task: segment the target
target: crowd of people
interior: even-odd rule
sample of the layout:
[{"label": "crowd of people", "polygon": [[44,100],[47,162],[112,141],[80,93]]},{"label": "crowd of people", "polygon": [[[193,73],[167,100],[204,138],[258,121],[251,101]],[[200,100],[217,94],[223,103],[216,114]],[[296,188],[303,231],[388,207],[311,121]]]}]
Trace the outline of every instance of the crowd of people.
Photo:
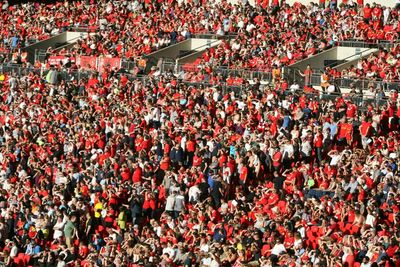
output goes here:
[{"label": "crowd of people", "polygon": [[21,1],[24,3],[16,4],[7,0],[0,1],[1,9],[0,23],[2,25],[0,33],[0,52],[7,52],[11,53],[16,51],[38,41],[44,40],[56,35],[73,27],[85,26],[92,30],[97,28],[97,8],[93,0],[87,1],[75,1],[72,3],[68,1],[61,1],[47,4],[39,1],[27,2]]},{"label": "crowd of people", "polygon": [[400,81],[400,71],[399,73],[400,65],[400,47],[397,43],[396,45],[389,49],[380,49],[378,52],[370,54],[368,57],[360,59],[357,63],[357,66],[353,65],[341,71],[340,77],[351,78],[377,79],[389,82]]},{"label": "crowd of people", "polygon": [[213,86],[191,85],[179,80],[170,72],[132,80],[123,75],[110,71],[78,81],[48,74],[44,77],[32,72],[23,76],[5,75],[2,87],[0,157],[2,190],[0,196],[0,245],[5,266],[291,266],[399,266],[398,203],[399,108],[397,94],[383,103],[372,102],[356,105],[350,96],[327,100],[315,95],[307,95],[301,90],[284,90],[276,85],[251,84],[247,82],[238,90],[220,86],[218,80]]},{"label": "crowd of people", "polygon": [[216,67],[225,66],[235,69],[249,69],[267,71],[271,71],[274,66],[284,66],[292,64],[302,59],[306,58],[349,39],[359,40],[372,42],[380,40],[384,40],[392,42],[398,39],[399,25],[398,21],[399,15],[398,10],[384,7],[378,4],[367,5],[363,8],[343,5],[337,9],[331,9],[317,4],[303,5],[296,3],[292,6],[284,5],[277,10],[271,6],[269,10],[254,9],[244,14],[252,14],[246,24],[241,19],[237,24],[237,38],[222,42],[217,47],[209,49],[193,63],[187,64],[185,68],[202,68],[210,70]]},{"label": "crowd of people", "polygon": [[[110,1],[76,2],[73,6],[66,1],[48,5],[35,3],[28,3],[18,6],[2,7],[9,12],[4,14],[4,21],[11,21],[10,30],[3,30],[3,49],[16,49],[23,46],[28,39],[43,39],[74,27],[86,29],[92,34],[61,50],[54,51],[54,55],[85,56],[104,56],[119,57],[132,60],[166,46],[182,41],[195,34],[209,33],[219,35],[233,35],[218,46],[208,50],[191,66],[210,69],[222,66],[239,69],[243,68],[270,71],[273,66],[289,65],[297,61],[313,55],[348,39],[354,39],[366,41],[384,40],[393,42],[398,39],[399,23],[398,9],[387,8],[379,4],[367,5],[362,8],[356,5],[342,5],[336,8],[316,4],[304,5],[296,3],[292,6],[285,4],[278,8],[273,5],[263,8],[246,4],[234,4],[223,1],[192,1],[179,3],[175,1],[161,3],[149,1],[136,1],[132,2],[122,1],[111,2]],[[17,19],[9,20],[15,13],[22,14]],[[19,30],[13,31],[13,26]],[[34,29],[27,32],[27,28]]]},{"label": "crowd of people", "polygon": [[[400,210],[398,165],[400,158],[400,100],[397,91],[386,97],[381,87],[371,89],[380,94],[368,99],[354,87],[349,94],[323,95],[290,82],[280,72],[280,66],[294,59],[295,52],[303,53],[300,58],[350,37],[370,38],[368,25],[373,26],[375,34],[388,25],[397,26],[397,11],[378,6],[323,8],[317,5],[270,7],[265,10],[244,5],[195,1],[181,5],[174,2],[79,1],[74,3],[62,2],[49,5],[29,3],[18,6],[2,5],[4,25],[28,27],[32,23],[50,34],[55,30],[46,24],[61,27],[88,25],[100,28],[87,40],[82,40],[70,50],[87,55],[121,55],[130,51],[136,56],[183,39],[194,33],[213,31],[220,34],[237,33],[237,37],[207,51],[202,58],[203,67],[179,74],[154,68],[141,79],[110,68],[78,78],[53,66],[45,74],[30,67],[18,73],[1,73],[0,78],[0,254],[4,266],[113,266],[117,267],[162,266],[238,267],[243,266],[318,266],[339,267],[400,266]],[[272,82],[266,85],[257,78],[250,82],[241,76],[214,72],[214,65],[231,64],[243,69],[257,56],[267,61],[251,68],[271,68]],[[389,66],[396,73],[398,48],[371,56],[364,64],[378,75]],[[308,89],[312,71],[310,66],[301,72]],[[31,32],[19,36],[17,43],[40,33]],[[276,38],[288,38],[288,44],[281,46]],[[4,34],[3,45],[9,46],[9,35]],[[22,18],[15,21],[6,19],[16,14]],[[95,18],[99,13],[102,20],[99,26]],[[328,88],[330,72],[324,83]]]}]

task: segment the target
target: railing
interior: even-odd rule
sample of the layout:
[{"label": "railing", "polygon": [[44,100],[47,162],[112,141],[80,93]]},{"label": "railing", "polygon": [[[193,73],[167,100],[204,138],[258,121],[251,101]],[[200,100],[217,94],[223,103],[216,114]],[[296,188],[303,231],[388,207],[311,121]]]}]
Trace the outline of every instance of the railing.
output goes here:
[{"label": "railing", "polygon": [[33,72],[36,74],[41,75],[43,72],[43,70],[38,68],[30,67],[22,67],[20,66],[22,65],[9,63],[10,64],[0,64],[0,73],[3,74],[16,75],[20,76],[30,74],[28,73]]},{"label": "railing", "polygon": [[392,82],[380,80],[365,79],[349,78],[335,78],[332,82],[341,88],[348,88],[352,86],[350,85],[353,85],[358,89],[363,91],[367,91],[371,88],[377,89],[375,88],[380,88],[384,89],[385,92],[388,92],[392,90],[399,90],[400,88],[400,81],[394,81]]},{"label": "railing", "polygon": [[328,67],[335,68],[338,66],[343,64],[348,63],[351,61],[359,60],[359,59],[363,57],[363,53],[365,55],[367,53],[371,54],[370,51],[376,49],[375,47],[371,47],[364,51],[361,51],[349,56],[339,60],[344,62],[340,64],[337,64],[337,62],[329,64],[324,67]]},{"label": "railing", "polygon": [[222,94],[226,94],[232,92],[234,92],[236,96],[241,96],[243,91],[248,88],[243,85],[229,85],[226,83],[220,83],[216,84],[205,82],[196,82],[181,80],[178,81],[182,84],[185,84],[186,86],[201,87],[206,88],[210,87],[215,88],[221,92]]},{"label": "railing", "polygon": [[[133,70],[136,66],[137,68],[137,62],[134,60],[129,60],[125,58],[121,58],[121,69],[128,70]],[[45,50],[41,49],[39,49],[35,51],[35,62],[38,61],[45,64],[48,57],[48,55]],[[64,56],[67,54],[63,54],[57,53],[59,54],[55,54],[55,56],[59,55]]]},{"label": "railing", "polygon": [[[394,90],[400,90],[400,81],[396,81],[390,82],[381,80],[346,78],[332,78],[330,83],[342,88],[348,88],[354,85],[356,89],[365,91],[371,88],[382,88],[387,91]],[[44,68],[35,68],[32,66],[28,67],[17,64],[7,63],[9,64],[0,64],[0,73],[7,73],[17,75],[24,75],[33,72],[39,74],[45,74],[48,70]],[[271,80],[271,72],[261,72],[245,70],[238,70],[221,68],[216,70],[216,71],[220,73],[225,77],[229,74],[233,76],[239,76],[246,80],[250,80],[245,77],[252,76],[253,78],[258,75],[260,77],[267,77],[259,80],[267,81]],[[78,80],[88,77],[92,74],[98,74],[98,70],[68,70],[62,69],[59,73],[65,77],[71,76]],[[312,75],[311,85],[315,86],[319,86],[321,82],[319,75]],[[198,84],[213,86],[219,85],[217,84],[210,83],[206,80]],[[129,73],[124,73],[124,75],[129,76],[130,79],[137,79],[138,77]],[[291,71],[295,71],[292,67],[287,69]],[[189,81],[183,81],[181,82],[190,83]],[[236,87],[234,84],[232,87]]]},{"label": "railing", "polygon": [[[382,105],[387,103],[387,97],[383,95],[377,97],[363,94],[348,94],[339,92],[331,93],[326,93],[317,91],[312,93],[306,93],[307,97],[323,101],[327,101],[334,100],[338,97],[342,97],[346,99],[351,100],[361,109],[365,109],[369,104],[376,105]],[[207,88],[210,87],[217,89],[223,94],[234,92],[237,97],[240,97],[246,91],[250,90],[251,85],[230,85],[225,82],[217,83],[211,83],[207,81],[195,82],[178,79],[179,84],[184,84],[188,87],[190,86]],[[32,72],[45,78],[49,70],[31,67],[21,67],[20,65],[8,64],[0,64],[0,74],[9,74],[21,76],[23,75],[27,75]],[[60,79],[68,82],[74,80],[79,82],[83,80],[87,80],[91,75],[98,75],[98,71],[86,70],[80,70],[74,71],[60,70],[58,73]],[[124,75],[131,81],[140,80],[145,85],[149,85],[156,84],[158,78],[153,76],[138,76],[126,73],[117,73],[114,75]],[[286,94],[291,91],[277,91],[278,94]],[[374,82],[368,81],[368,85]],[[345,82],[345,79],[340,79],[344,82]],[[97,77],[101,79],[101,75]],[[351,80],[347,82],[355,82]],[[367,83],[365,79],[363,83]],[[303,92],[301,89],[299,92]]]},{"label": "railing", "polygon": [[[216,73],[220,73],[222,76],[227,77],[228,75],[235,76],[239,76],[246,80],[252,80],[257,79],[263,81],[271,81],[272,79],[272,74],[271,72],[261,71],[246,69],[232,69],[227,66],[221,66],[217,67],[213,67],[213,72]],[[168,62],[163,62],[162,70],[163,72],[171,70],[176,74],[180,74],[184,72],[186,68],[185,64],[175,64],[175,62],[170,61]],[[198,67],[193,65],[193,67]]]},{"label": "railing", "polygon": [[74,26],[68,27],[68,31],[81,32],[87,32],[87,33],[91,32],[95,32],[100,28],[96,25],[81,25],[79,26]]},{"label": "railing", "polygon": [[[353,86],[359,90],[366,91],[372,88],[374,89],[379,88],[383,88],[385,92],[389,92],[391,90],[400,90],[400,81],[386,81],[379,79],[362,79],[355,77],[348,77],[350,78],[343,77],[338,78],[331,78],[330,83],[341,88],[349,88]],[[289,77],[289,81],[292,82],[297,81],[300,85],[304,85],[304,78],[298,73],[298,69],[292,68],[288,68],[287,76]],[[315,86],[320,86],[321,82],[321,74],[313,73],[311,77],[310,85]]]},{"label": "railing", "polygon": [[198,33],[196,34],[192,34],[190,38],[194,38],[209,39],[219,39],[217,40],[226,39],[233,39],[237,37],[239,35],[235,33],[232,33],[221,35],[213,33]]},{"label": "railing", "polygon": [[348,40],[339,41],[337,44],[337,46],[353,47],[368,48],[388,47],[391,47],[397,44],[400,40],[391,41],[383,40],[376,40],[366,41],[355,39],[346,39]]},{"label": "railing", "polygon": [[218,39],[214,40],[214,38],[212,41],[208,41],[208,43],[201,45],[191,49],[191,50],[185,52],[179,55],[179,59],[186,57],[198,52],[204,52],[205,49],[210,48],[215,44],[219,42],[219,40]]}]

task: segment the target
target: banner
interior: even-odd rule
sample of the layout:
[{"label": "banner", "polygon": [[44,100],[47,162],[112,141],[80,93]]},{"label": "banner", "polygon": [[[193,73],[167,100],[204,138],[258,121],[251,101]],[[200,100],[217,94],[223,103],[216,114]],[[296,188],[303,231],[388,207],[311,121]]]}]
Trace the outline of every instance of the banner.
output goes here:
[{"label": "banner", "polygon": [[81,56],[77,57],[77,62],[76,60],[77,65],[84,69],[94,69],[98,68],[97,63],[97,59],[96,57],[86,56]]},{"label": "banner", "polygon": [[106,67],[110,69],[117,68],[115,69],[120,69],[121,65],[121,59],[119,58],[112,58],[100,57],[99,60],[98,66],[97,68],[99,72],[102,72],[104,69]]},{"label": "banner", "polygon": [[60,65],[58,64],[64,65],[68,60],[72,60],[70,61],[73,62],[76,60],[73,58],[69,58],[65,56],[61,55],[57,55],[55,56],[49,56],[48,60],[48,64],[53,65]]}]

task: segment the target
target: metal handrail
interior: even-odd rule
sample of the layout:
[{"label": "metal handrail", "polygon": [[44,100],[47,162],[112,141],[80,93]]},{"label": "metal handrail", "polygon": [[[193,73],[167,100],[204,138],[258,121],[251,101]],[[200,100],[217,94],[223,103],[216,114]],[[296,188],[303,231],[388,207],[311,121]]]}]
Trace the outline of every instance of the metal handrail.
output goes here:
[{"label": "metal handrail", "polygon": [[97,31],[99,28],[99,26],[95,25],[83,25],[79,26],[72,26],[68,27],[68,31],[81,32],[93,32],[94,29],[89,29],[90,26],[93,26]]},{"label": "metal handrail", "polygon": [[[84,36],[82,34],[81,32],[81,36],[78,36],[73,38],[67,41],[69,42],[61,46],[54,49],[54,51],[59,51],[63,49],[68,46],[74,45],[76,40],[83,39],[81,40],[88,38],[89,36],[90,35]],[[73,43],[68,43],[72,41],[73,41],[75,42]]]},{"label": "metal handrail", "polygon": [[347,40],[338,41],[336,46],[358,47],[365,48],[377,48],[385,46],[393,46],[399,43],[400,41],[400,40],[389,41],[385,40],[373,40],[367,41],[356,39],[345,39]]},{"label": "metal handrail", "polygon": [[[343,59],[339,59],[342,61],[347,61],[349,59],[354,57],[358,55],[361,55],[360,57],[362,57],[363,52],[364,53],[368,52],[368,51],[376,49],[375,47],[371,47],[366,50],[359,53],[354,54]],[[339,65],[336,65],[336,61],[335,63],[332,63],[325,66],[325,68],[327,67],[331,67],[335,68]]]},{"label": "metal handrail", "polygon": [[[377,97],[373,97],[362,94],[352,94],[339,92],[331,93],[327,93],[319,91],[310,92],[306,92],[302,90],[298,90],[299,93],[304,93],[310,98],[327,101],[334,100],[338,97],[342,97],[346,99],[350,99],[361,108],[365,108],[369,104],[381,105],[387,102],[387,97],[383,95]],[[196,82],[178,79],[179,84],[184,84],[187,86],[195,86],[193,87],[202,86],[208,88],[214,88],[225,94],[232,92],[237,96],[241,96],[244,91],[250,89],[249,85],[230,85],[225,82],[211,83],[206,81]],[[0,73],[11,73],[15,75],[26,75],[31,72],[35,73],[44,79],[49,70],[41,68],[14,66],[0,65]],[[83,79],[87,79],[92,75],[98,75],[98,72],[89,70],[84,71],[80,70],[76,71],[71,71],[61,70],[58,75],[63,79],[67,81],[77,80],[78,82]],[[130,81],[141,80],[144,85],[157,82],[157,78],[153,76],[138,76],[127,73],[116,73],[115,75],[126,75]],[[277,92],[281,94],[285,92]]]},{"label": "metal handrail", "polygon": [[209,43],[190,49],[192,50],[187,51],[184,53],[180,55],[178,59],[182,59],[182,58],[190,55],[197,52],[201,52],[202,51],[197,51],[197,49],[210,48],[211,46],[212,45],[220,41],[221,40],[214,40]]},{"label": "metal handrail", "polygon": [[[381,79],[365,79],[343,78],[332,78],[331,83],[336,85],[342,88],[345,87],[350,87],[351,84],[355,84],[355,88],[365,91],[372,85],[375,88],[381,86],[385,91],[396,90],[400,90],[400,81],[385,81]],[[17,64],[7,63],[9,64],[0,64],[0,73],[14,73],[20,75],[26,73],[28,73],[32,71],[36,73],[44,73],[48,71],[48,70],[44,68],[40,68],[28,67]],[[240,70],[238,74],[246,80],[251,80],[255,77],[257,78],[264,75],[264,79],[259,79],[265,81],[272,81],[272,74],[269,72],[260,72],[244,70]],[[78,78],[87,76],[88,72],[89,74],[98,73],[98,70],[81,70],[73,71],[64,69],[59,72],[68,75],[72,75]],[[311,85],[316,86],[320,86],[320,75],[312,75],[311,80]],[[290,75],[297,72],[298,68],[287,68],[285,76],[290,80]],[[219,69],[218,71],[225,71],[222,75],[226,76],[229,74],[235,74],[235,70],[227,69]],[[138,77],[129,73],[123,74],[135,79]],[[201,84],[213,84],[202,80]]]},{"label": "metal handrail", "polygon": [[236,33],[231,33],[224,35],[220,35],[215,33],[209,32],[205,33],[196,33],[191,35],[190,38],[194,38],[211,39],[232,39],[237,37],[239,35]]}]

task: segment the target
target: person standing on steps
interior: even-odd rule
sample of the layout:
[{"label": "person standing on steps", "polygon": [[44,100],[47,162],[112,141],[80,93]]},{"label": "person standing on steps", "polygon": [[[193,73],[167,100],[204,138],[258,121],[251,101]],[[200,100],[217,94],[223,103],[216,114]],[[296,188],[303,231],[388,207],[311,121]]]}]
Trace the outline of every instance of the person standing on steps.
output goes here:
[{"label": "person standing on steps", "polygon": [[307,65],[306,69],[302,73],[299,69],[299,73],[304,79],[304,85],[308,87],[312,86],[311,85],[312,71],[312,70],[310,65]]}]

